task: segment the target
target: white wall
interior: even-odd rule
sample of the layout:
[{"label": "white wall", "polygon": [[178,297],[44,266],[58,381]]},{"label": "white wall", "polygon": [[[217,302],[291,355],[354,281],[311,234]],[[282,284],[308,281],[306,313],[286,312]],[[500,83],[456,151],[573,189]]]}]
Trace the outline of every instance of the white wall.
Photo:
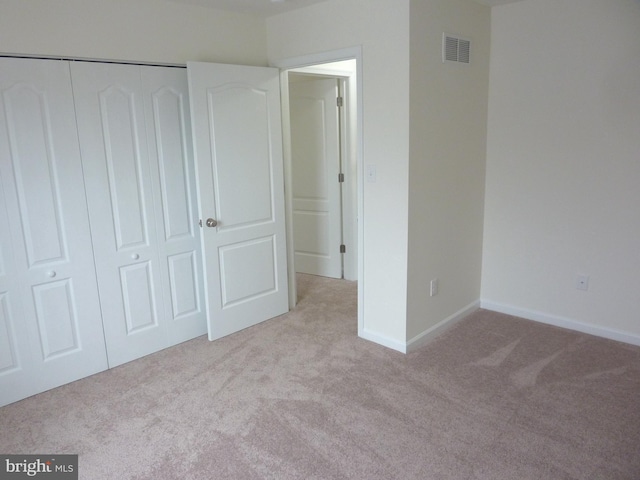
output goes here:
[{"label": "white wall", "polygon": [[271,64],[276,64],[285,59],[362,46],[363,92],[363,136],[365,165],[375,165],[377,169],[377,183],[364,183],[364,276],[364,300],[363,311],[365,335],[399,347],[405,344],[406,335],[407,241],[409,132],[409,0],[329,0],[316,5],[267,18],[268,57]]},{"label": "white wall", "polygon": [[[486,147],[486,135],[490,37],[490,8],[465,0],[412,0],[411,5],[411,115],[409,221],[408,314],[407,341],[415,341],[441,322],[452,319],[478,307],[480,294]],[[471,39],[471,65],[442,63],[441,48],[443,31]],[[440,286],[437,295],[429,297],[430,281],[437,278]]]},{"label": "white wall", "polygon": [[266,65],[266,32],[263,20],[244,15],[218,11],[206,8],[160,0],[0,0],[0,53],[57,56],[184,64],[187,60],[260,65]]},{"label": "white wall", "polygon": [[[482,285],[483,306],[640,343],[640,1],[634,0],[526,0],[493,8],[484,247]],[[575,287],[576,274],[590,275],[589,291],[578,291]]]}]

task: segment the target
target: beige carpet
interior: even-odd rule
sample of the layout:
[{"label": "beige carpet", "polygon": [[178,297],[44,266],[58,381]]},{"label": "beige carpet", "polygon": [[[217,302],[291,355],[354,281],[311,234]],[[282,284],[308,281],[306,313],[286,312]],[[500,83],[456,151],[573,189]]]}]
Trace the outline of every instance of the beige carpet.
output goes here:
[{"label": "beige carpet", "polygon": [[216,342],[200,338],[122,366],[0,409],[0,453],[78,453],[80,479],[492,479],[640,479],[640,348],[484,311],[477,312],[419,351],[405,356],[356,337],[356,285],[350,282],[300,276],[300,304],[293,312]]}]

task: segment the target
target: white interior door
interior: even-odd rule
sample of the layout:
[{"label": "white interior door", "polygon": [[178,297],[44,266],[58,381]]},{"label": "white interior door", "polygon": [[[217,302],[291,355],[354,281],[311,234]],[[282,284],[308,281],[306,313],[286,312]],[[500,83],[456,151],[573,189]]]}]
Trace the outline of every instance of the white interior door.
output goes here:
[{"label": "white interior door", "polygon": [[0,59],[0,367],[0,405],[107,369],[107,362],[95,274],[69,70],[68,62],[19,59]]},{"label": "white interior door", "polygon": [[289,87],[293,186],[293,219],[296,272],[305,273],[342,279],[342,254],[339,249],[342,242],[341,187],[338,178],[340,167],[339,119],[337,102],[338,94],[338,84],[337,79],[298,75],[290,77]]},{"label": "white interior door", "polygon": [[279,71],[271,68],[201,63],[188,63],[188,72],[200,216],[203,222],[202,238],[205,267],[205,284],[208,315],[209,338],[213,340],[286,312],[288,308],[288,294],[285,234],[283,165],[280,108]]}]

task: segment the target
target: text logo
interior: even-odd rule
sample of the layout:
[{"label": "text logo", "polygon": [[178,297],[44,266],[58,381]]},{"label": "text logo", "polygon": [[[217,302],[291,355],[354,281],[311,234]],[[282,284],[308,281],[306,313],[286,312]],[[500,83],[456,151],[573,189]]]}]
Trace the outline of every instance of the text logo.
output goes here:
[{"label": "text logo", "polygon": [[0,480],[29,479],[68,480],[78,480],[78,455],[0,455]]}]

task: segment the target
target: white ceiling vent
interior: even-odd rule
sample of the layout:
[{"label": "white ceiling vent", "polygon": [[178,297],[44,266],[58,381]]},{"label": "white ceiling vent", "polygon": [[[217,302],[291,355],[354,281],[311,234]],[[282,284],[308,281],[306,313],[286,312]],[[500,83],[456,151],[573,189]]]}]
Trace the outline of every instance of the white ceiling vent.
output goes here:
[{"label": "white ceiling vent", "polygon": [[445,33],[443,33],[442,54],[443,63],[448,62],[452,62],[466,64],[470,64],[470,39],[463,38],[458,36]]}]

